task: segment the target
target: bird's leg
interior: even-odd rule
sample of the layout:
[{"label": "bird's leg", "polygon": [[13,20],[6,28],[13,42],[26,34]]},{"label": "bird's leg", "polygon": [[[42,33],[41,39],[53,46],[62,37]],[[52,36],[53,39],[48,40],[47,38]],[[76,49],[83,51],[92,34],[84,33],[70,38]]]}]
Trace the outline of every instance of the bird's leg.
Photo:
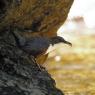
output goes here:
[{"label": "bird's leg", "polygon": [[33,63],[36,63],[39,69],[42,71],[41,67],[37,62],[35,57],[34,56],[30,56],[30,54],[28,57],[30,61],[32,58]]}]

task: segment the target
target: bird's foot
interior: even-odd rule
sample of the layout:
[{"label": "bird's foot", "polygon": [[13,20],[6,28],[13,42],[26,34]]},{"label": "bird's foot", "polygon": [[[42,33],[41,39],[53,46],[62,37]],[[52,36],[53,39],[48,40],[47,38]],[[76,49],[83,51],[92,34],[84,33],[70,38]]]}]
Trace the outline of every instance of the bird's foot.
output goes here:
[{"label": "bird's foot", "polygon": [[41,64],[38,64],[35,57],[31,56],[30,60],[31,58],[33,62],[33,63],[37,64],[38,67],[41,72],[42,70],[42,69],[40,65]]}]

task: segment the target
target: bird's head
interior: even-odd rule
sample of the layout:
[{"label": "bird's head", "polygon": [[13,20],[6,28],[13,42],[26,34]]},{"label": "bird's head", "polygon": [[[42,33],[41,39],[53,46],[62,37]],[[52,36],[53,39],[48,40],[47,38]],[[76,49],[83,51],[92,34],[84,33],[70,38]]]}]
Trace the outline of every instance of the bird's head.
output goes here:
[{"label": "bird's head", "polygon": [[72,46],[72,43],[71,43],[67,41],[62,37],[58,36],[51,38],[52,44],[52,45],[60,43],[68,44],[66,45]]}]

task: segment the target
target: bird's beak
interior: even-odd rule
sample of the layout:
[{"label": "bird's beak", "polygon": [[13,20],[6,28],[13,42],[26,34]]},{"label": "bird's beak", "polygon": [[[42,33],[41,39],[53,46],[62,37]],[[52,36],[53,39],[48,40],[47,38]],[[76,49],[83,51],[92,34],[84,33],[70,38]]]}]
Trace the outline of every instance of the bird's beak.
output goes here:
[{"label": "bird's beak", "polygon": [[72,47],[72,43],[71,43],[67,41],[65,41],[65,45],[66,44]]}]

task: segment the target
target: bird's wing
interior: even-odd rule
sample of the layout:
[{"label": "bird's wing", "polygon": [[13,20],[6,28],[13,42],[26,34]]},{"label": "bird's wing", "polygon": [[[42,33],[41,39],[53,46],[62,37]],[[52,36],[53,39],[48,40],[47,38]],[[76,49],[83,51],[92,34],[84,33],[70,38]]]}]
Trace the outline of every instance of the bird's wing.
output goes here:
[{"label": "bird's wing", "polygon": [[48,40],[42,37],[43,38],[37,37],[35,37],[28,40],[28,38],[24,46],[26,47],[24,48],[28,48],[26,49],[30,50],[43,51],[47,50],[47,48],[48,48],[50,43],[49,42]]}]

